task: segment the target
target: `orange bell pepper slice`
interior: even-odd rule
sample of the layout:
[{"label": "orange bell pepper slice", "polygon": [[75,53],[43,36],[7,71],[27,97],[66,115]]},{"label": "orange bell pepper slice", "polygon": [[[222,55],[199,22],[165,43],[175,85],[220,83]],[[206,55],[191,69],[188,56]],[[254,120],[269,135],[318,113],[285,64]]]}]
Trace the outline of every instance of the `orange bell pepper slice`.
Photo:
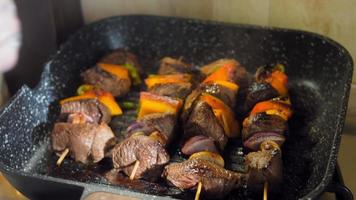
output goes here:
[{"label": "orange bell pepper slice", "polygon": [[201,95],[200,99],[206,102],[213,109],[214,113],[218,120],[223,126],[225,133],[228,137],[237,137],[239,134],[239,125],[236,119],[235,118],[233,111],[224,102],[217,98],[209,94],[205,93]]},{"label": "orange bell pepper slice", "polygon": [[285,120],[287,120],[291,117],[292,113],[292,111],[289,105],[280,101],[272,100],[268,100],[270,101],[265,101],[257,103],[253,108],[251,112],[251,115],[258,114],[256,113],[266,112],[266,114],[273,115],[277,115],[281,117]]},{"label": "orange bell pepper slice", "polygon": [[281,71],[276,70],[271,73],[270,77],[265,80],[269,83],[270,83],[271,86],[276,89],[281,96],[286,96],[288,93],[287,86],[288,82],[288,78],[286,74]]},{"label": "orange bell pepper slice", "polygon": [[218,81],[223,81],[234,82],[232,78],[233,77],[236,70],[236,65],[232,63],[229,62],[219,68],[214,72],[209,75],[203,82],[204,83]]},{"label": "orange bell pepper slice", "polygon": [[206,83],[209,84],[216,84],[221,85],[230,89],[234,92],[236,93],[238,92],[239,86],[236,84],[231,82],[218,80],[216,81],[210,81]]},{"label": "orange bell pepper slice", "polygon": [[107,72],[115,76],[120,79],[129,79],[129,73],[128,69],[122,66],[113,64],[101,63],[96,64],[102,69]]},{"label": "orange bell pepper slice", "polygon": [[227,65],[231,65],[236,66],[240,64],[235,60],[233,59],[229,59],[223,58],[224,59],[220,59],[206,65],[200,68],[200,70],[203,74],[207,75],[207,76],[211,74],[217,70],[221,67]]},{"label": "orange bell pepper slice", "polygon": [[165,96],[162,96],[154,94],[147,92],[141,92],[140,95],[140,104],[137,118],[140,119],[144,117],[146,115],[154,113],[171,113],[176,115],[181,107],[182,105],[182,101]]},{"label": "orange bell pepper slice", "polygon": [[99,101],[105,105],[107,107],[108,107],[111,113],[111,115],[115,116],[116,115],[121,115],[123,113],[122,110],[119,105],[115,100],[115,99],[111,93],[107,92],[102,92],[101,95],[98,96]]},{"label": "orange bell pepper slice", "polygon": [[154,85],[162,83],[175,83],[190,82],[191,80],[191,75],[189,74],[173,74],[171,75],[151,75],[147,78],[145,79],[145,83],[148,88],[149,89],[153,87]]},{"label": "orange bell pepper slice", "polygon": [[120,115],[123,113],[120,107],[115,100],[111,93],[103,91],[98,91],[90,90],[92,91],[88,91],[81,95],[76,96],[67,98],[60,101],[60,103],[61,105],[67,102],[74,101],[89,99],[96,99],[108,108],[113,116],[116,115]]}]

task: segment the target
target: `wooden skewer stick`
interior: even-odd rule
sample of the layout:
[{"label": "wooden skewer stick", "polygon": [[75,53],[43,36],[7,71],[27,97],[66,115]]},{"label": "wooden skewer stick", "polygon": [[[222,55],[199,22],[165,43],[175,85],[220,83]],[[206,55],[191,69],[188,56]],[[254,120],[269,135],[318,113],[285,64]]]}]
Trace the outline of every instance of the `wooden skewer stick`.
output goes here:
[{"label": "wooden skewer stick", "polygon": [[58,167],[59,166],[60,166],[64,159],[67,155],[69,153],[69,149],[67,147],[62,153],[56,163]]},{"label": "wooden skewer stick", "polygon": [[193,200],[199,200],[202,187],[202,183],[200,180],[197,187],[196,196],[195,194],[195,199]]},{"label": "wooden skewer stick", "polygon": [[263,196],[263,200],[267,200],[268,194],[268,183],[267,180],[264,184]]},{"label": "wooden skewer stick", "polygon": [[131,180],[133,180],[135,176],[137,170],[139,166],[139,162],[140,163],[138,159],[135,163],[134,167],[129,178]]}]

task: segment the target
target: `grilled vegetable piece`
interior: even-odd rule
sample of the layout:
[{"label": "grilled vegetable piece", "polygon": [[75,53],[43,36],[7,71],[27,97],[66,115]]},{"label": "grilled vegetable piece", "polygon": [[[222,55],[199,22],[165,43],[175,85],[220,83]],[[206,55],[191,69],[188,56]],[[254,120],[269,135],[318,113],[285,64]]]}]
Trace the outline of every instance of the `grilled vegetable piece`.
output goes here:
[{"label": "grilled vegetable piece", "polygon": [[100,90],[94,90],[86,92],[84,94],[72,97],[67,98],[60,101],[60,103],[62,106],[67,103],[69,102],[82,100],[97,99],[102,104],[107,107],[111,115],[118,115],[122,114],[122,111],[120,107],[115,100],[111,93]]},{"label": "grilled vegetable piece", "polygon": [[131,86],[131,80],[127,69],[121,66],[117,65],[101,63],[98,63],[97,66],[88,69],[81,74],[84,83],[93,85],[99,88],[111,93],[115,96],[122,96],[126,95],[129,91]]},{"label": "grilled vegetable piece", "polygon": [[133,54],[122,48],[118,49],[117,49],[101,58],[99,62],[102,63],[112,64],[119,65],[123,65],[128,64],[134,67],[139,73],[142,72],[142,68],[138,61],[137,57]]},{"label": "grilled vegetable piece", "polygon": [[287,130],[288,126],[287,121],[277,115],[272,115],[264,113],[259,113],[251,115],[245,119],[243,123],[242,136],[242,140],[246,140],[249,138],[254,134],[260,132],[273,132],[278,134],[281,135]]},{"label": "grilled vegetable piece", "polygon": [[[233,76],[233,80],[232,82],[236,84],[243,90],[248,87],[251,81],[250,75],[242,65],[237,61],[233,59],[229,59],[223,58],[225,59],[220,59],[213,62],[209,64],[204,66],[200,69],[202,73],[208,76],[210,75],[217,70],[221,68],[220,67],[228,65],[229,66],[234,66],[235,70],[234,69],[235,73]],[[212,81],[217,81],[217,79],[216,79]]]},{"label": "grilled vegetable piece", "polygon": [[261,150],[256,152],[252,152],[247,155],[245,159],[247,160],[245,162],[248,167],[249,173],[249,178],[247,182],[248,186],[256,189],[261,190],[265,182],[268,182],[272,188],[277,188],[281,182],[283,177],[282,172],[282,165],[281,152],[279,148],[278,144],[271,141],[266,141],[261,144]]},{"label": "grilled vegetable piece", "polygon": [[171,57],[163,57],[165,58],[161,59],[159,69],[158,74],[180,74],[191,73],[192,69],[191,66],[184,62],[180,59],[175,59]]},{"label": "grilled vegetable piece", "polygon": [[156,85],[157,84],[177,83],[186,83],[191,81],[191,75],[187,74],[174,74],[170,75],[151,75],[147,78],[145,79],[145,83],[148,89],[150,89]]},{"label": "grilled vegetable piece", "polygon": [[205,93],[207,93],[214,96],[218,98],[231,108],[235,108],[236,103],[236,99],[238,90],[238,86],[236,84],[224,81],[216,81],[212,83],[201,84],[200,89]]},{"label": "grilled vegetable piece", "polygon": [[270,84],[273,88],[277,90],[281,97],[282,96],[286,96],[288,93],[287,86],[288,82],[288,78],[286,74],[284,72],[284,66],[280,64],[276,64],[278,65],[269,65],[263,66],[257,69],[255,76],[255,78],[257,82],[265,82]]},{"label": "grilled vegetable piece", "polygon": [[273,115],[277,115],[287,121],[291,116],[292,115],[292,111],[290,106],[290,102],[289,99],[283,101],[279,98],[277,98],[270,100],[257,103],[253,108],[251,112],[251,115],[253,115],[257,113],[265,112],[267,114]]},{"label": "grilled vegetable piece", "polygon": [[233,59],[222,58],[224,59],[219,59],[208,64],[203,66],[200,68],[201,72],[207,76],[208,76],[215,72],[219,69],[224,66],[233,66],[235,67],[240,65],[241,64],[237,61]]},{"label": "grilled vegetable piece", "polygon": [[258,102],[264,101],[280,96],[287,96],[288,93],[287,90],[288,79],[286,75],[283,71],[281,65],[272,66],[268,65],[269,66],[263,66],[257,69],[253,82],[248,89],[247,94],[245,105],[245,110],[249,110]]},{"label": "grilled vegetable piece", "polygon": [[109,109],[104,105],[96,99],[92,98],[94,99],[87,99],[77,100],[67,101],[61,104],[61,106],[60,117],[64,119],[64,121],[67,121],[67,117],[71,114],[75,113],[79,113],[83,114],[88,117],[87,121],[93,123],[100,123],[102,122],[109,123],[111,119],[111,113]]},{"label": "grilled vegetable piece", "polygon": [[285,136],[281,134],[273,132],[257,132],[259,133],[255,133],[246,140],[245,140],[243,144],[245,147],[255,151],[259,150],[261,143],[265,141],[273,141],[279,145],[280,147],[285,141]]},{"label": "grilled vegetable piece", "polygon": [[136,161],[139,161],[139,165],[135,174],[134,179],[138,179],[142,178],[151,181],[153,181],[158,178],[165,164],[169,163],[169,156],[161,143],[157,140],[152,137],[141,134],[136,135],[132,135],[131,137],[127,138],[115,146],[112,152],[113,163],[115,168],[123,171],[126,175],[130,176]]},{"label": "grilled vegetable piece", "polygon": [[223,158],[222,158],[220,154],[207,151],[201,151],[193,154],[188,158],[191,159],[197,159],[206,160],[214,163],[220,166],[220,167],[224,167],[225,163]]},{"label": "grilled vegetable piece", "polygon": [[176,115],[181,107],[182,103],[180,100],[174,99],[169,97],[157,95],[147,92],[141,92],[140,95],[140,108],[138,114],[138,119],[140,119],[146,115],[148,114],[155,113],[168,113]]},{"label": "grilled vegetable piece", "polygon": [[236,66],[234,63],[226,62],[228,63],[224,63],[224,65],[219,67],[206,78],[203,82],[204,83],[212,82],[217,81],[225,81],[235,83]]},{"label": "grilled vegetable piece", "polygon": [[204,135],[213,139],[217,144],[222,151],[227,143],[227,137],[224,132],[224,129],[216,117],[210,105],[203,100],[197,100],[193,106],[193,108],[189,116],[184,125],[184,138],[189,138],[196,135]]},{"label": "grilled vegetable piece", "polygon": [[218,165],[213,162],[207,160],[201,159],[190,159],[180,163],[173,163],[165,167],[165,169],[162,176],[166,178],[169,183],[181,189],[186,189],[195,190],[199,182],[203,183],[202,184],[202,195],[207,198],[221,198],[225,196],[232,190],[242,185],[246,178],[244,174],[241,174],[227,170]]},{"label": "grilled vegetable piece", "polygon": [[187,82],[188,83],[172,83],[160,84],[156,84],[148,91],[150,92],[158,95],[171,97],[173,98],[184,99],[191,93],[192,89],[192,84]]},{"label": "grilled vegetable piece", "polygon": [[218,153],[218,151],[216,148],[216,146],[213,139],[210,138],[202,135],[198,135],[190,138],[186,141],[181,149],[182,153],[189,156],[195,153],[202,151],[207,151],[215,153]]},{"label": "grilled vegetable piece", "polygon": [[213,110],[218,120],[221,124],[227,137],[238,137],[240,134],[240,127],[238,122],[235,118],[234,114],[230,108],[223,102],[219,99],[211,95],[207,94],[202,94],[200,98],[202,100],[209,104]]},{"label": "grilled vegetable piece", "polygon": [[80,162],[85,164],[91,162],[96,163],[103,159],[106,153],[114,144],[115,140],[115,136],[110,128],[104,123],[100,124],[78,123],[64,123],[60,122],[55,124],[51,135],[52,147],[55,152],[60,156],[61,152],[68,148],[71,155],[76,161]]}]

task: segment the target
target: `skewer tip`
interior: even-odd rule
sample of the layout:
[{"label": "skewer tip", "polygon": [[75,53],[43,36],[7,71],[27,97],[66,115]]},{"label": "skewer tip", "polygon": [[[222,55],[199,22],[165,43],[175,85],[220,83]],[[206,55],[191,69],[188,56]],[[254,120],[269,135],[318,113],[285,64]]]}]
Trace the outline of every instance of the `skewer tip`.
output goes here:
[{"label": "skewer tip", "polygon": [[196,196],[195,194],[195,199],[193,200],[199,200],[202,187],[202,183],[200,180],[197,187]]},{"label": "skewer tip", "polygon": [[136,172],[139,166],[139,162],[140,163],[138,159],[135,163],[134,167],[130,175],[129,179],[132,180],[134,179]]},{"label": "skewer tip", "polygon": [[69,153],[69,149],[67,147],[62,153],[56,163],[58,167],[59,166],[60,166],[64,159],[67,155]]},{"label": "skewer tip", "polygon": [[268,183],[267,180],[264,184],[263,195],[263,200],[267,200],[268,198]]}]

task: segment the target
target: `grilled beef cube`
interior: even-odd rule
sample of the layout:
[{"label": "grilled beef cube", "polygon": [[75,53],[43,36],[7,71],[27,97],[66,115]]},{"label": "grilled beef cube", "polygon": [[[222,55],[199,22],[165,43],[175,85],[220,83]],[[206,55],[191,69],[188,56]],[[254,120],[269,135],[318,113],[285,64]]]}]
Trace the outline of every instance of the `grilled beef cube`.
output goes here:
[{"label": "grilled beef cube", "polygon": [[173,134],[175,127],[174,125],[176,124],[176,119],[175,115],[167,113],[154,113],[144,116],[142,119],[138,120],[127,128],[126,134],[128,138],[129,137],[134,134],[140,132],[146,135],[149,135],[155,131],[157,131],[162,134],[166,142],[166,144],[169,144],[173,138]]},{"label": "grilled beef cube", "polygon": [[109,123],[111,119],[111,114],[109,109],[104,105],[96,99],[82,99],[84,100],[70,101],[66,102],[61,105],[61,109],[60,113],[61,117],[66,119],[70,114],[76,113],[80,113],[84,115],[85,115],[87,122],[98,123],[103,123],[101,122]]},{"label": "grilled beef cube", "polygon": [[185,99],[186,96],[191,93],[192,84],[188,82],[184,83],[169,83],[157,84],[155,85],[151,88],[149,90],[151,93],[163,96],[168,96],[174,98]]},{"label": "grilled beef cube", "polygon": [[173,74],[191,74],[192,76],[192,82],[191,82],[194,87],[198,85],[205,77],[205,75],[201,73],[199,69],[194,67],[189,64],[186,63],[179,59],[175,59],[171,57],[163,57],[165,58],[161,59],[159,67],[158,74],[164,75]]},{"label": "grilled beef cube", "polygon": [[128,176],[130,176],[136,162],[139,161],[139,165],[135,174],[134,179],[138,179],[142,178],[151,181],[153,181],[158,178],[161,173],[163,169],[163,166],[169,162],[169,156],[164,147],[159,141],[151,137],[141,134],[142,135],[137,134],[127,138],[115,146],[112,152],[112,158],[113,164],[115,169],[121,170]]},{"label": "grilled beef cube", "polygon": [[279,96],[279,94],[277,90],[272,87],[269,83],[263,83],[265,82],[260,83],[256,82],[253,82],[248,89],[247,94],[247,95],[244,107],[245,107],[245,110],[251,110],[255,104],[259,102],[268,100]]},{"label": "grilled beef cube", "polygon": [[120,65],[129,64],[133,66],[140,72],[142,72],[142,68],[138,61],[137,57],[133,54],[122,48],[120,48],[111,53],[110,53],[105,56],[98,62],[103,63],[104,63]]},{"label": "grilled beef cube", "polygon": [[190,159],[180,163],[173,163],[165,167],[165,169],[162,175],[164,177],[168,180],[169,183],[181,189],[188,189],[195,190],[197,186],[200,181],[202,182],[202,195],[208,198],[221,198],[228,194],[232,190],[242,185],[246,178],[245,175],[224,169],[224,168],[212,162],[207,160],[197,159]]},{"label": "grilled beef cube", "polygon": [[219,84],[215,84],[213,83],[211,84],[205,84],[201,85],[201,90],[206,93],[210,94],[218,98],[231,108],[234,108],[236,103],[236,99],[237,93],[229,88]]},{"label": "grilled beef cube", "polygon": [[188,156],[189,156],[197,152],[206,151],[212,152],[214,153],[218,153],[218,151],[216,148],[216,146],[213,139],[210,138],[202,135],[200,135],[192,137],[186,141],[181,149],[182,153]]},{"label": "grilled beef cube", "polygon": [[67,148],[68,148],[71,155],[76,161],[81,162],[85,164],[91,161],[97,163],[105,157],[105,153],[113,146],[115,141],[115,137],[111,129],[104,123],[100,124],[78,123],[56,123],[52,132],[51,138],[53,150],[59,155]]},{"label": "grilled beef cube", "polygon": [[193,110],[195,103],[195,101],[199,99],[200,95],[202,94],[202,90],[198,88],[198,89],[193,90],[186,98],[183,107],[181,117],[180,117],[183,124],[185,124],[189,117],[192,110]]},{"label": "grilled beef cube", "polygon": [[210,106],[205,102],[198,99],[193,106],[193,108],[189,116],[184,125],[184,138],[189,138],[196,135],[204,135],[213,139],[221,150],[224,149],[228,139],[224,132],[223,128],[219,122]]},{"label": "grilled beef cube", "polygon": [[262,151],[252,152],[245,156],[245,163],[248,168],[249,172],[248,171],[249,177],[247,184],[248,186],[257,190],[262,190],[264,183],[267,181],[272,188],[278,188],[278,187],[282,180],[282,168],[283,168],[282,164],[281,153],[280,149],[277,148],[273,149],[262,149]]},{"label": "grilled beef cube", "polygon": [[91,68],[90,68],[82,73],[81,75],[84,83],[85,83],[97,86],[106,91],[112,93],[113,96],[122,96],[126,95],[129,91],[131,86],[131,79],[128,77],[124,78],[120,78],[104,70],[100,67],[99,66],[95,66]]},{"label": "grilled beef cube", "polygon": [[232,81],[238,85],[241,91],[242,90],[248,87],[251,81],[251,77],[249,73],[246,70],[237,60],[233,59],[222,58],[224,59],[219,59],[206,65],[201,67],[201,70],[203,74],[208,75],[214,72],[215,70],[224,65],[229,64],[236,66],[236,69],[233,75],[233,79]]},{"label": "grilled beef cube", "polygon": [[242,138],[243,140],[247,140],[249,138],[254,134],[260,132],[272,132],[277,133],[281,135],[287,130],[288,126],[287,121],[277,115],[271,115],[264,113],[258,113],[254,115],[251,115],[243,121]]},{"label": "grilled beef cube", "polygon": [[67,122],[70,123],[74,124],[83,123],[94,123],[91,117],[86,115],[82,113],[71,113],[73,114],[69,114],[67,118]]},{"label": "grilled beef cube", "polygon": [[176,74],[191,73],[192,68],[191,67],[191,66],[186,63],[185,63],[179,59],[175,59],[170,57],[164,57],[164,58],[160,60],[160,64],[158,72],[158,74]]}]

